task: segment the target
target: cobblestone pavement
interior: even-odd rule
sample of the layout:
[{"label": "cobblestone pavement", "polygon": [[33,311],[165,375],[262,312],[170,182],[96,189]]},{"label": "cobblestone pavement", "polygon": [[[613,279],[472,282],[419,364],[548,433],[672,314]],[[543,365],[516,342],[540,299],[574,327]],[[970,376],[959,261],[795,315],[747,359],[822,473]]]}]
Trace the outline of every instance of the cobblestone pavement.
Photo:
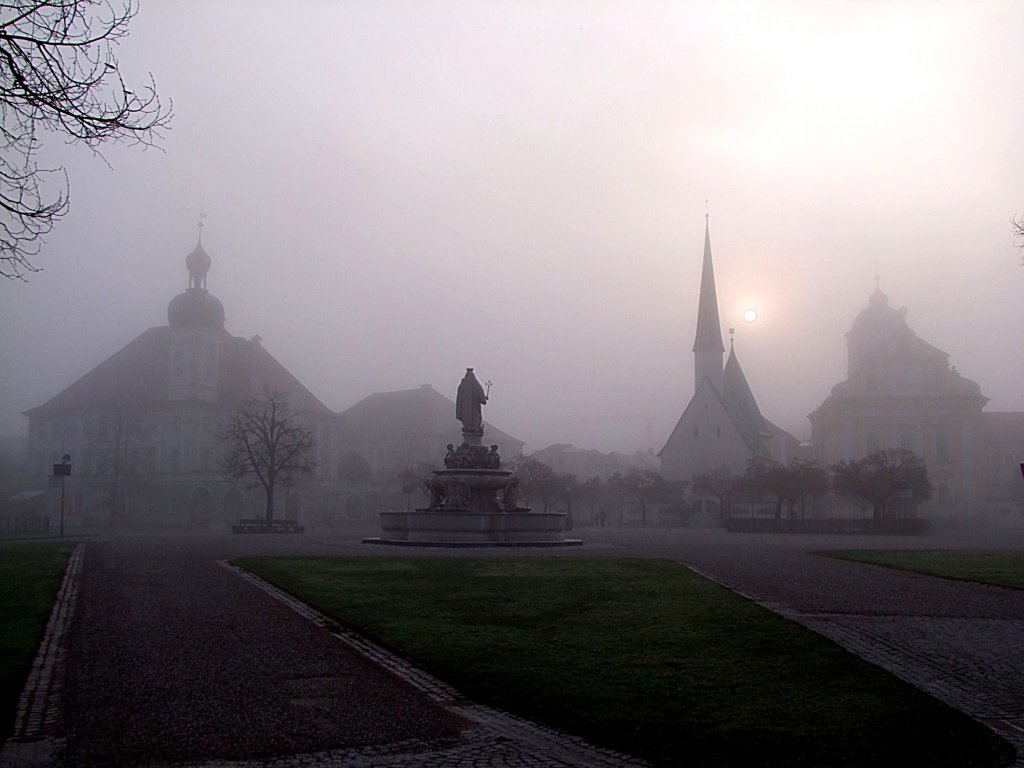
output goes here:
[{"label": "cobblestone pavement", "polygon": [[[1024,592],[951,582],[819,556],[813,551],[840,548],[1024,548],[1024,536],[842,537],[729,535],[719,531],[583,531],[584,547],[523,551],[393,549],[361,545],[356,537],[322,535],[249,537],[215,535],[130,537],[89,542],[81,566],[79,603],[67,644],[68,678],[47,683],[62,696],[64,716],[37,717],[41,732],[36,743],[9,744],[0,757],[1,768],[52,765],[63,746],[64,765],[165,765],[218,768],[277,768],[430,766],[622,766],[642,763],[466,701],[453,690],[386,654],[368,662],[379,651],[296,602],[266,593],[217,562],[242,556],[267,554],[428,557],[655,557],[675,560],[810,628],[993,727],[1024,753]],[[325,644],[326,632],[338,638]]]}]

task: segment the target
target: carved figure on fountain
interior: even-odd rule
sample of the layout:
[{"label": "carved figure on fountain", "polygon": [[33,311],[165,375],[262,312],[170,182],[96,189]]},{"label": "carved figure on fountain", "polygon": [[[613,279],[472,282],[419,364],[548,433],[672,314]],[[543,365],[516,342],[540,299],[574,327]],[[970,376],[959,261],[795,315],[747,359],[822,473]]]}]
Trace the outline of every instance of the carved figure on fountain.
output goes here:
[{"label": "carved figure on fountain", "polygon": [[429,507],[437,509],[444,506],[445,493],[444,490],[444,485],[437,476],[424,480],[424,487],[430,499]]},{"label": "carved figure on fountain", "polygon": [[498,447],[495,443],[490,446],[490,450],[485,457],[485,468],[492,469],[500,469],[500,456],[498,452]]},{"label": "carved figure on fountain", "polygon": [[502,508],[504,512],[514,512],[518,507],[521,496],[518,477],[512,476],[502,491]]},{"label": "carved figure on fountain", "polygon": [[444,462],[445,469],[500,469],[500,456],[497,451],[497,446],[493,444],[489,450],[483,446],[464,443],[455,449],[452,444],[448,444]]},{"label": "carved figure on fountain", "polygon": [[471,496],[469,485],[464,481],[450,481],[444,485],[445,495],[442,503],[446,508],[453,509],[466,509],[470,508]]}]

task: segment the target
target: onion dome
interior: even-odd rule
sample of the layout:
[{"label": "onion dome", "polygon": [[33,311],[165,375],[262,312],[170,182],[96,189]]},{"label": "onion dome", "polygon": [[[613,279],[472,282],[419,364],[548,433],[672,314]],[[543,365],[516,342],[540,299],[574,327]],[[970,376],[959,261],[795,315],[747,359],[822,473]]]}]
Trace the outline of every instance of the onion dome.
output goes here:
[{"label": "onion dome", "polygon": [[906,326],[905,316],[902,312],[889,306],[889,299],[877,286],[869,299],[867,308],[861,311],[854,321],[850,334],[858,336],[889,337],[898,329]]},{"label": "onion dome", "polygon": [[195,248],[186,258],[186,266],[190,274],[190,278],[197,279],[201,279],[205,278],[212,264],[212,260],[203,247],[200,241]]},{"label": "onion dome", "polygon": [[222,303],[206,289],[206,277],[213,261],[202,245],[200,224],[200,236],[197,245],[185,260],[189,275],[189,286],[187,290],[172,299],[168,307],[168,321],[170,326],[175,328],[194,327],[216,330],[224,329],[225,313]]},{"label": "onion dome", "polygon": [[221,302],[206,290],[202,288],[191,288],[172,299],[168,307],[168,322],[171,327],[198,327],[214,330],[224,329],[225,317],[225,311]]}]

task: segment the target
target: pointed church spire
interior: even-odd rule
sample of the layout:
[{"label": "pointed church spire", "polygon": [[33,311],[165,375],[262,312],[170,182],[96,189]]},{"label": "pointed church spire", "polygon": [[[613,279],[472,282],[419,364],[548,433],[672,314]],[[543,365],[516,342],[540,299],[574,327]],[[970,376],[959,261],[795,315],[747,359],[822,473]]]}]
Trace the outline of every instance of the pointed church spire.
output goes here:
[{"label": "pointed church spire", "polygon": [[731,404],[738,406],[743,415],[759,430],[763,428],[764,418],[760,411],[748,382],[736,356],[734,345],[732,343],[723,374],[723,397]]},{"label": "pointed church spire", "polygon": [[755,455],[771,456],[771,452],[764,442],[771,434],[737,358],[734,346],[731,342],[728,359],[724,367],[722,395],[727,408],[732,416],[733,422]]},{"label": "pointed church spire", "polygon": [[708,378],[717,391],[722,392],[723,354],[725,350],[722,339],[709,233],[709,217],[706,212],[706,226],[696,334],[693,350],[695,357],[695,391],[704,378]]}]

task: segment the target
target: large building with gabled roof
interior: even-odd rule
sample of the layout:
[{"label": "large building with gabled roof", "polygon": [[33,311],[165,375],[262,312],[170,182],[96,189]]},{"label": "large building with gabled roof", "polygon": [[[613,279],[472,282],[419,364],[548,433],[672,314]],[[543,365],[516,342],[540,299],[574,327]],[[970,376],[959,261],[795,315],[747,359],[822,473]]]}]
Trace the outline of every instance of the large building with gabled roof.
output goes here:
[{"label": "large building with gabled roof", "polygon": [[663,476],[669,481],[690,482],[695,474],[726,468],[734,475],[742,474],[751,461],[788,462],[794,457],[798,442],[793,436],[773,424],[763,416],[738,360],[732,338],[727,360],[723,363],[725,349],[722,338],[708,221],[706,220],[703,260],[695,338],[693,349],[695,368],[694,394],[660,453]]},{"label": "large building with gabled roof", "polygon": [[268,391],[288,393],[289,405],[315,434],[317,466],[313,478],[283,495],[276,513],[312,523],[341,504],[336,479],[338,417],[263,347],[258,336],[248,339],[234,336],[226,330],[224,306],[206,287],[212,261],[202,245],[201,230],[198,244],[186,258],[189,286],[167,306],[168,325],[148,329],[48,401],[26,412],[30,423],[25,473],[35,485],[45,489],[54,466],[66,454],[71,455],[72,475],[67,481],[66,514],[87,523],[189,528],[222,528],[242,518],[262,515],[263,494],[226,482],[221,467],[224,445],[217,437],[224,433],[228,419],[252,397]]}]

